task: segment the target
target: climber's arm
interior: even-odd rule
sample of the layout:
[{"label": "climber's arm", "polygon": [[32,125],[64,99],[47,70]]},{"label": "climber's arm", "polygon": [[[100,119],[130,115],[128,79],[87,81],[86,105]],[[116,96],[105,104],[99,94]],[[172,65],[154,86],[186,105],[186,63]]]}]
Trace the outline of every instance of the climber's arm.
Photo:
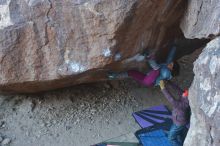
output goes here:
[{"label": "climber's arm", "polygon": [[160,83],[160,87],[162,92],[169,102],[173,105],[177,104],[176,103],[176,101],[167,89],[166,90],[165,84],[163,80],[161,80]]},{"label": "climber's arm", "polygon": [[171,64],[169,63],[173,62],[174,57],[176,52],[176,47],[174,47],[176,46],[172,47],[170,51],[166,60],[166,64]]}]

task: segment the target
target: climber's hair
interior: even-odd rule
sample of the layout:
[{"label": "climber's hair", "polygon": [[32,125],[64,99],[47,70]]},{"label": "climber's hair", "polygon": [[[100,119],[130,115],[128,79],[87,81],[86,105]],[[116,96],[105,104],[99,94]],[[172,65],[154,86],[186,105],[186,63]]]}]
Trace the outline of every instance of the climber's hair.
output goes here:
[{"label": "climber's hair", "polygon": [[180,66],[177,61],[173,61],[173,69],[171,73],[173,77],[178,76],[180,72]]}]

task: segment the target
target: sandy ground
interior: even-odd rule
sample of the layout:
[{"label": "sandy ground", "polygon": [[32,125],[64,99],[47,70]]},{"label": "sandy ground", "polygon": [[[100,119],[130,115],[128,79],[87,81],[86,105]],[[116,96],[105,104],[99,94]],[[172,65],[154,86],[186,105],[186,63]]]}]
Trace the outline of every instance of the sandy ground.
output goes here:
[{"label": "sandy ground", "polygon": [[[124,81],[116,81],[97,83],[82,85],[60,90],[34,95],[11,95],[6,96],[0,95],[0,137],[1,145],[6,144],[13,146],[86,146],[100,142],[127,133],[133,133],[140,129],[140,128],[131,115],[133,112],[155,105],[159,105],[161,104],[170,105],[162,95],[159,89],[155,87],[148,89],[138,84],[134,81],[129,79]],[[181,75],[174,80],[182,87],[186,88],[190,86],[193,78],[193,74],[192,70],[193,66],[193,62],[197,57],[201,50],[197,50],[196,52],[179,60],[181,67]]]}]

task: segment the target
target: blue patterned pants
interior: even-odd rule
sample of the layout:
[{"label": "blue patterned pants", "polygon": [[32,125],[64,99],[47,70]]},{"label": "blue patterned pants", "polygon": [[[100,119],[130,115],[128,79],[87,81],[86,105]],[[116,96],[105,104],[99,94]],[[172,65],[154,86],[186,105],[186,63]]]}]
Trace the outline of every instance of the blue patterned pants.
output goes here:
[{"label": "blue patterned pants", "polygon": [[188,130],[185,126],[184,124],[184,126],[180,126],[173,124],[171,127],[170,132],[169,130],[168,138],[170,142],[173,146],[182,146],[185,139],[186,135],[188,131]]}]

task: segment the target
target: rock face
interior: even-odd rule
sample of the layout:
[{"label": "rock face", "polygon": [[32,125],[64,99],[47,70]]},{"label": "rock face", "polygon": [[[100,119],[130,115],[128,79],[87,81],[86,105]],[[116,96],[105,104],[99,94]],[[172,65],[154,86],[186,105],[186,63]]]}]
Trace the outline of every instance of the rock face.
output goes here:
[{"label": "rock face", "polygon": [[220,117],[220,36],[209,43],[207,45],[199,57],[194,64],[194,71],[195,75],[193,83],[190,88],[190,94],[189,96],[192,113],[191,120],[191,126],[184,145],[187,146],[220,146],[220,129],[219,125]]},{"label": "rock face", "polygon": [[183,31],[186,38],[206,38],[216,36],[220,34],[220,1],[218,0],[211,0],[213,1],[205,0],[188,0],[188,3],[187,10],[181,23],[181,27]]},{"label": "rock face", "polygon": [[[192,146],[196,145],[203,146],[220,146],[220,130],[219,126],[220,116],[220,38],[218,37],[210,42],[205,48],[200,56],[194,64],[194,71],[195,75],[193,83],[190,88],[190,93],[189,97],[190,101],[190,105],[192,109],[191,126],[184,144],[186,146]],[[220,33],[220,0],[207,1],[209,0],[189,0],[188,3],[187,10],[181,22],[181,28],[186,38],[213,38],[217,37]]]},{"label": "rock face", "polygon": [[[184,1],[180,0],[172,0],[168,2],[163,0],[154,1],[146,0],[67,0],[63,1],[53,0],[0,0],[0,90],[14,92],[36,92],[65,87],[76,84],[101,80],[106,79],[104,75],[107,69],[120,69],[127,66],[130,61],[140,60],[140,56],[134,56],[147,47],[156,49],[177,35],[179,35],[178,30],[179,20],[184,10]],[[126,61],[126,59],[133,56],[135,57]]]}]

